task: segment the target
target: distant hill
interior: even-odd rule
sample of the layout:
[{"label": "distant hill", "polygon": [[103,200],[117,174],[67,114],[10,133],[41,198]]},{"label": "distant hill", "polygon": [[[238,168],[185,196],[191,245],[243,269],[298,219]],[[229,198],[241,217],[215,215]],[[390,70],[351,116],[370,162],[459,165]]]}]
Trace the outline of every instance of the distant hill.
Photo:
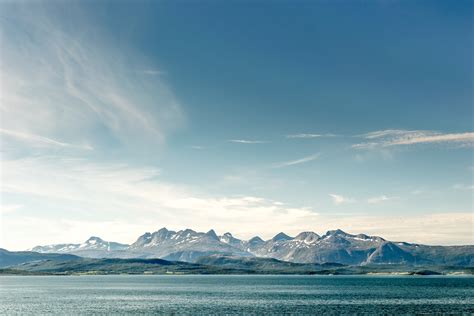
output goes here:
[{"label": "distant hill", "polygon": [[388,241],[381,237],[362,234],[353,235],[338,229],[329,231],[321,236],[313,232],[302,232],[293,238],[282,232],[266,241],[257,236],[247,240],[241,240],[228,233],[218,236],[213,229],[206,233],[189,229],[174,231],[162,228],[152,233],[148,232],[139,237],[135,242],[129,245],[106,241],[96,237],[92,237],[82,244],[59,244],[33,247],[33,251],[44,253],[72,254],[84,257],[95,258],[159,258],[174,261],[199,262],[200,258],[216,255],[224,255],[245,258],[271,258],[294,263],[337,263],[347,265],[399,264],[419,266],[424,265],[474,266],[474,245],[458,246],[432,246],[403,242]]},{"label": "distant hill", "polygon": [[17,265],[24,263],[45,261],[45,260],[53,262],[60,262],[78,260],[82,258],[74,255],[68,254],[58,254],[40,253],[27,251],[17,252],[11,252],[7,250],[0,248],[0,268],[5,267]]},{"label": "distant hill", "polygon": [[[32,261],[0,268],[0,275],[10,274],[21,275],[53,275],[98,274],[102,275],[109,274],[296,274],[343,275],[366,274],[374,273],[417,274],[429,275],[453,273],[474,274],[474,268],[438,266],[411,266],[391,264],[383,265],[347,266],[333,263],[315,264],[292,263],[270,258],[244,257],[220,255],[214,255],[199,258],[198,263],[176,262],[159,259],[129,259],[107,258],[103,259],[68,256],[67,260],[59,260],[60,256],[47,256],[51,259],[32,260],[36,259],[33,254],[29,257]],[[8,256],[15,256],[15,252],[8,252]]]}]

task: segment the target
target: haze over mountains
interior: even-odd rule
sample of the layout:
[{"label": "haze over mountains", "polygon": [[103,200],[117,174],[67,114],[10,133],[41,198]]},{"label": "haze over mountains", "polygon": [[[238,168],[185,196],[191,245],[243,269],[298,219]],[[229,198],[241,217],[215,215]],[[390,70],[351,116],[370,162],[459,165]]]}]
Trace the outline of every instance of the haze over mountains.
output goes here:
[{"label": "haze over mountains", "polygon": [[439,265],[474,266],[474,246],[470,245],[462,246],[430,246],[405,242],[391,242],[377,236],[370,236],[363,234],[353,235],[340,230],[331,230],[321,236],[313,232],[303,232],[294,237],[281,233],[268,240],[264,240],[257,236],[247,240],[241,240],[228,233],[218,236],[213,229],[205,233],[188,229],[177,231],[162,228],[152,233],[146,232],[130,245],[113,242],[105,241],[98,237],[92,237],[82,244],[59,244],[33,247],[31,251],[42,253],[49,253],[72,254],[83,257],[94,258],[159,258],[173,261],[196,262],[201,258],[216,255],[230,255],[236,257],[252,257],[271,258],[296,263],[337,263],[347,265],[387,264],[398,264],[421,265],[426,264]]}]

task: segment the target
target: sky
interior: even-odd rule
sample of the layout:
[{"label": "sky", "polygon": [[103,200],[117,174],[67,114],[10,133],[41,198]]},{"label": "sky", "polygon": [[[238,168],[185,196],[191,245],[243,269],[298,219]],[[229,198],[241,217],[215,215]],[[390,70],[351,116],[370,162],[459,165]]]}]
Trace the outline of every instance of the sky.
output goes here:
[{"label": "sky", "polygon": [[133,243],[140,234],[160,228],[229,231],[241,239],[258,235],[267,239],[281,231],[291,235],[310,230],[320,234],[332,229],[380,236],[392,240],[444,245],[474,244],[473,195],[474,191],[473,40],[473,2],[467,1],[165,1],[4,1],[0,2],[0,116],[1,186],[0,247],[19,251],[41,244],[81,242],[93,235],[111,241]]}]

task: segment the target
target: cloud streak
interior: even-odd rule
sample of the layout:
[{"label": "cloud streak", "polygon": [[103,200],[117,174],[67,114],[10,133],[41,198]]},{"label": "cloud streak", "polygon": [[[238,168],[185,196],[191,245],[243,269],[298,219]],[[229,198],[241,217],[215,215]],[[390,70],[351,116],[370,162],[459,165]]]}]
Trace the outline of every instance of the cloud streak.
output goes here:
[{"label": "cloud streak", "polygon": [[377,204],[391,200],[396,199],[396,197],[389,197],[385,195],[381,195],[381,196],[372,197],[367,199],[367,202],[370,204]]},{"label": "cloud streak", "polygon": [[227,141],[233,143],[248,144],[263,144],[268,143],[268,141],[256,140],[238,139],[232,139]]},{"label": "cloud streak", "polygon": [[333,194],[329,194],[332,200],[335,205],[339,205],[344,204],[351,203],[355,202],[355,200],[351,198],[345,197],[344,196],[332,193]]},{"label": "cloud streak", "polygon": [[321,154],[317,153],[315,154],[298,159],[284,162],[276,163],[272,165],[272,168],[280,168],[297,165],[305,163],[310,162],[319,158]]},{"label": "cloud streak", "polygon": [[0,128],[0,134],[15,138],[15,139],[30,143],[34,146],[41,146],[39,147],[48,146],[54,146],[59,147],[74,148],[86,150],[93,150],[92,146],[86,145],[77,145],[66,143],[46,137],[20,132],[3,129]]},{"label": "cloud streak", "polygon": [[407,145],[424,144],[455,143],[464,146],[472,146],[474,143],[474,132],[456,133],[442,133],[433,131],[413,130],[381,130],[364,134],[358,136],[369,140],[365,142],[352,145],[352,148],[359,149],[368,149]]},{"label": "cloud streak", "polygon": [[474,185],[459,184],[455,184],[454,186],[453,184],[453,189],[457,190],[466,191],[474,190]]},{"label": "cloud streak", "polygon": [[303,133],[299,134],[291,134],[286,136],[286,138],[291,139],[307,139],[325,137],[334,137],[337,135],[331,134],[314,134],[306,133]]}]

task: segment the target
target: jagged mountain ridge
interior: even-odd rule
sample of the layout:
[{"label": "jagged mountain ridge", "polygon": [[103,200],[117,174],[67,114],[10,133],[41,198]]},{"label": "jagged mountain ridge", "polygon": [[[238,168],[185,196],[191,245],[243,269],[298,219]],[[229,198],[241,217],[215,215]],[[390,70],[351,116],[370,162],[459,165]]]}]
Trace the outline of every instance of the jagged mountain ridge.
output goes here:
[{"label": "jagged mountain ridge", "polygon": [[370,236],[363,234],[353,235],[338,229],[329,231],[321,236],[313,232],[303,232],[294,237],[281,233],[266,241],[257,236],[247,240],[238,239],[228,232],[219,237],[213,229],[205,233],[188,229],[177,231],[162,228],[152,233],[148,232],[139,237],[135,242],[129,245],[105,241],[97,237],[92,237],[83,244],[63,244],[33,247],[32,251],[43,253],[65,253],[94,258],[159,258],[176,261],[196,262],[200,258],[212,255],[229,255],[241,257],[255,257],[270,258],[297,263],[325,263],[329,262],[350,265],[383,264],[407,264],[411,265],[432,264],[474,266],[474,246],[431,246],[415,244],[404,242],[391,242],[377,236]]}]

